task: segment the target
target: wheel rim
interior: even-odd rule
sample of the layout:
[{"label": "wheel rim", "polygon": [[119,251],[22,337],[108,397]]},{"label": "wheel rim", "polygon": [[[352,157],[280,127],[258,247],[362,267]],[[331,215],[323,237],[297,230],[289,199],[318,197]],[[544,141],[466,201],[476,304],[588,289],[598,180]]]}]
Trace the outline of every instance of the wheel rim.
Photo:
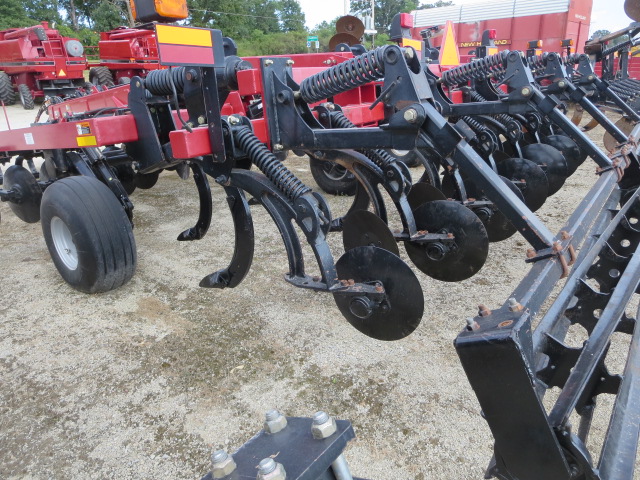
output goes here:
[{"label": "wheel rim", "polygon": [[66,267],[71,270],[75,270],[78,265],[78,252],[73,240],[72,234],[66,224],[58,217],[52,217],[50,226],[52,238],[57,254]]},{"label": "wheel rim", "polygon": [[330,179],[334,181],[339,181],[349,179],[351,178],[350,173],[346,168],[340,165],[331,162],[327,162],[323,167],[326,176]]}]

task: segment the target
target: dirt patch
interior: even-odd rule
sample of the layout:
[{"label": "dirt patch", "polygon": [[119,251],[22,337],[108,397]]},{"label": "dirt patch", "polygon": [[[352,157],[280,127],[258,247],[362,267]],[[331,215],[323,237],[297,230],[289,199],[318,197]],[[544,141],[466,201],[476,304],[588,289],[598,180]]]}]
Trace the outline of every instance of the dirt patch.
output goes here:
[{"label": "dirt patch", "polygon": [[[176,242],[177,234],[194,223],[198,213],[195,187],[166,172],[153,190],[134,192],[138,269],[131,283],[111,293],[89,296],[73,291],[61,280],[49,258],[39,226],[23,224],[1,203],[0,269],[4,278],[0,294],[0,478],[198,478],[206,472],[210,447],[235,449],[260,429],[265,411],[276,406],[288,415],[308,416],[320,408],[352,421],[359,436],[346,453],[355,475],[368,478],[421,479],[481,479],[492,453],[492,439],[453,347],[453,340],[480,303],[493,307],[502,303],[524,275],[526,242],[517,236],[493,246],[485,268],[471,280],[449,285],[419,275],[427,303],[423,322],[413,335],[399,342],[385,343],[362,336],[342,318],[329,295],[293,288],[282,279],[287,265],[279,234],[264,210],[252,206],[257,237],[256,256],[249,277],[235,290],[206,290],[196,286],[202,277],[226,265],[233,253],[233,229],[223,192],[214,187],[214,225],[207,237],[199,242]],[[552,231],[558,231],[594,180],[595,165],[587,162],[538,214]],[[315,187],[305,159],[290,158],[287,165],[308,184]],[[347,210],[347,198],[327,198],[335,214]],[[329,241],[337,257],[341,248],[341,238],[334,234]],[[24,111],[11,107],[11,120]],[[600,128],[591,134],[601,139]],[[601,434],[607,425],[596,425]],[[307,250],[309,268],[314,264]]]}]

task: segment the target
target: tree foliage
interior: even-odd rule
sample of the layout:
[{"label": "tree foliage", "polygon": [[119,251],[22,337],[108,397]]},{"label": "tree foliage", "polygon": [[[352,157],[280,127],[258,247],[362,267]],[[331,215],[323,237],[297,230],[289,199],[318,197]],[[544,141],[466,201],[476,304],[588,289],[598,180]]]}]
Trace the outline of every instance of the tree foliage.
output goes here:
[{"label": "tree foliage", "polygon": [[[426,9],[452,5],[454,1],[447,1],[439,0],[435,2],[419,5],[419,0],[374,0],[374,12],[375,28],[381,33],[387,32],[394,16],[399,13],[407,13],[413,10]],[[365,16],[371,16],[371,0],[351,0],[351,9],[354,14]]]},{"label": "tree foliage", "polygon": [[[309,33],[317,34],[323,51],[327,51],[330,38],[335,34],[335,20],[322,23],[310,32],[305,27],[305,17],[298,0],[187,0],[190,16],[183,24],[203,27],[220,29],[224,35],[233,38],[238,45],[240,56],[307,53],[306,38]],[[46,20],[64,36],[78,38],[84,45],[97,45],[100,32],[132,24],[127,0],[0,0],[0,29],[30,26]],[[403,5],[402,12],[417,7],[418,0],[392,0]]]}]

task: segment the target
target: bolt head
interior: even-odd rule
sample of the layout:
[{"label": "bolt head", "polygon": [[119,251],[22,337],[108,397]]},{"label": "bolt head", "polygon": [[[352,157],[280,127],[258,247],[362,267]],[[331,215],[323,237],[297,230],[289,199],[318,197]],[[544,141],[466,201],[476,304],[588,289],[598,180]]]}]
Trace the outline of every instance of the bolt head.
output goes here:
[{"label": "bolt head", "polygon": [[220,450],[213,453],[212,458],[211,473],[213,478],[218,479],[223,478],[231,474],[236,468],[236,464],[231,455],[226,454],[226,452]]},{"label": "bolt head", "polygon": [[279,144],[274,144],[273,146],[273,150],[276,151],[282,151],[284,149],[283,145]]},{"label": "bolt head", "polygon": [[287,425],[287,421],[286,417],[276,410],[267,412],[266,420],[264,423],[264,431],[270,434],[274,434],[284,429]]},{"label": "bolt head", "polygon": [[236,125],[240,123],[240,119],[236,116],[232,116],[234,115],[228,117],[228,122],[232,125]]},{"label": "bolt head", "polygon": [[319,414],[324,412],[318,412],[314,417],[314,422],[311,428],[312,434],[315,439],[324,439],[329,437],[335,433],[337,429],[336,423],[333,417],[329,416],[321,423],[316,423],[316,419],[322,418]]},{"label": "bolt head", "polygon": [[264,65],[266,66],[270,66],[273,65],[273,60],[267,59],[264,61]]},{"label": "bolt head", "polygon": [[559,87],[564,88],[566,85],[567,84],[563,81],[559,81],[561,82],[558,82]]},{"label": "bolt head", "polygon": [[286,61],[286,65],[288,66],[292,66],[296,63],[293,60],[289,59]]},{"label": "bolt head", "polygon": [[524,96],[529,96],[531,93],[531,89],[528,87],[523,87],[521,91],[521,94]]},{"label": "bolt head", "polygon": [[404,53],[405,58],[409,60],[413,59],[415,55],[414,49],[410,47],[406,47],[408,48],[405,48]]},{"label": "bolt head", "polygon": [[282,464],[276,462],[271,458],[265,458],[260,462],[257,476],[257,480],[286,480],[286,472]]},{"label": "bolt head", "polygon": [[403,117],[408,123],[415,123],[418,119],[418,113],[415,109],[411,108],[404,112]]},{"label": "bolt head", "polygon": [[206,120],[204,116],[200,116],[197,118],[198,124],[202,125],[202,124],[206,123]]}]

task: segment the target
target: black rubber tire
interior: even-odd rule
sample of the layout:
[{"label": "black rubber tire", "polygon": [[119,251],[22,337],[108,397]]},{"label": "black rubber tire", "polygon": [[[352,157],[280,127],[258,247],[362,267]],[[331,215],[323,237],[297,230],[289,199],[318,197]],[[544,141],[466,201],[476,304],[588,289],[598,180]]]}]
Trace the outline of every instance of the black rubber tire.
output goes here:
[{"label": "black rubber tire", "polygon": [[129,77],[123,76],[118,79],[118,85],[127,85],[131,83],[131,78]]},{"label": "black rubber tire", "polygon": [[[74,176],[57,181],[46,189],[41,204],[41,220],[44,238],[54,263],[64,280],[72,287],[86,293],[94,293],[110,291],[127,283],[134,274],[137,260],[136,247],[131,224],[124,210],[109,188],[93,177]],[[61,221],[67,229],[77,253],[77,264],[74,269],[68,265],[58,252],[52,233],[52,219],[59,226]]]},{"label": "black rubber tire", "polygon": [[5,72],[0,72],[0,99],[6,106],[15,104],[16,99],[16,95],[14,89],[11,79]]},{"label": "black rubber tire", "polygon": [[114,82],[113,77],[110,70],[106,67],[99,66],[101,67],[94,67],[90,69],[89,78],[90,82],[95,85],[106,86],[113,86]]},{"label": "black rubber tire", "polygon": [[19,84],[17,87],[18,93],[19,99],[20,97],[20,102],[25,110],[31,110],[35,108],[35,103],[30,88],[25,84]]},{"label": "black rubber tire", "polygon": [[344,195],[351,196],[355,195],[356,188],[358,182],[354,176],[342,166],[326,161],[310,158],[310,169],[313,177],[317,184],[324,192],[335,195]]}]

